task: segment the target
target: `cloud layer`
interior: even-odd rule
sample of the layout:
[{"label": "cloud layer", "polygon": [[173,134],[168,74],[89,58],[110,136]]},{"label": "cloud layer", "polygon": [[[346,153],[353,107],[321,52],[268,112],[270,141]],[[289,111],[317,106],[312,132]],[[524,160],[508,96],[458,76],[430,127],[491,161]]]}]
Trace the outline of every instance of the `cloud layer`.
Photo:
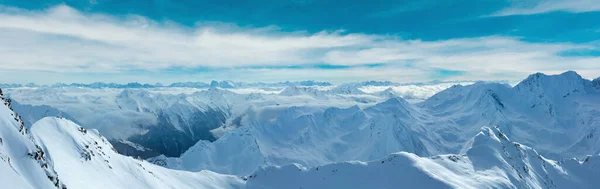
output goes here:
[{"label": "cloud layer", "polygon": [[587,12],[600,11],[600,3],[596,0],[546,0],[544,1],[518,1],[512,6],[504,9],[493,15],[496,16],[521,15],[528,15],[559,11],[569,12],[576,13]]},{"label": "cloud layer", "polygon": [[587,77],[597,77],[600,72],[599,57],[585,55],[565,56],[563,52],[596,51],[599,47],[594,44],[550,43],[535,43],[523,41],[516,37],[494,36],[433,41],[405,40],[395,35],[378,35],[337,31],[324,31],[316,33],[282,31],[275,27],[261,28],[245,28],[223,23],[198,23],[196,27],[186,27],[169,22],[156,22],[140,16],[113,17],[108,15],[83,13],[63,5],[42,11],[29,11],[5,7],[0,7],[0,54],[2,67],[0,71],[9,72],[14,74],[39,72],[48,75],[61,75],[53,80],[75,79],[90,74],[105,73],[106,79],[140,75],[143,82],[166,81],[159,76],[169,75],[170,80],[226,79],[248,81],[271,81],[313,79],[336,81],[344,81],[376,79],[408,82],[437,79],[444,80],[499,79],[517,80],[533,72],[555,73],[574,69]]}]

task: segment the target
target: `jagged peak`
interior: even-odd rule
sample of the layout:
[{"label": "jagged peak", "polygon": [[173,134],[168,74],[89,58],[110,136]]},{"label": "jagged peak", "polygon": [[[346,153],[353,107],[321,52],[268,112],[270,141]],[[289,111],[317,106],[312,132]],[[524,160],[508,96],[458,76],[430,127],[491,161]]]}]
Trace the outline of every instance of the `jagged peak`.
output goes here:
[{"label": "jagged peak", "polygon": [[389,93],[390,92],[395,93],[394,89],[391,87],[389,87],[382,92],[388,92]]},{"label": "jagged peak", "polygon": [[539,72],[534,74],[529,75],[527,78],[520,82],[517,86],[523,85],[540,84],[540,82],[544,82],[545,80],[552,79],[567,81],[574,82],[580,82],[584,80],[577,72],[573,71],[567,71],[557,75],[548,75]]},{"label": "jagged peak", "polygon": [[389,87],[383,91],[379,92],[379,96],[391,98],[398,96],[396,92],[392,87]]},{"label": "jagged peak", "polygon": [[408,105],[409,103],[401,97],[394,97],[396,98],[391,98],[383,102],[378,104],[378,105],[380,104],[385,105],[383,104],[396,105]]},{"label": "jagged peak", "polygon": [[568,71],[561,74],[555,75],[548,75],[541,73],[532,74],[524,80],[515,86],[516,91],[533,93],[535,97],[540,98],[545,98],[546,96],[550,98],[561,98],[575,94],[580,94],[588,92],[588,91],[593,84],[592,81],[582,78],[580,75],[573,71]]},{"label": "jagged peak", "polygon": [[594,86],[599,89],[600,89],[600,77],[597,78],[592,81],[593,85]]},{"label": "jagged peak", "polygon": [[217,81],[213,80],[212,80],[210,84],[209,88],[215,88],[219,86],[219,83]]},{"label": "jagged peak", "polygon": [[405,100],[401,97],[393,97],[395,98],[391,98],[383,102],[379,103],[372,107],[368,108],[368,110],[376,109],[377,110],[393,110],[395,111],[400,110],[406,113],[409,113],[408,109],[409,109],[411,105]]},{"label": "jagged peak", "polygon": [[320,96],[324,96],[323,92],[317,89],[312,88],[308,87],[300,87],[293,85],[289,85],[291,86],[288,86],[281,92],[278,94],[285,96],[305,95],[309,95],[317,97]]},{"label": "jagged peak", "polygon": [[570,70],[567,71],[560,74],[561,75],[567,77],[581,78],[581,77],[577,72]]},{"label": "jagged peak", "polygon": [[437,93],[422,103],[422,107],[434,108],[436,107],[448,105],[464,107],[464,103],[479,103],[479,105],[487,106],[491,102],[498,106],[503,107],[504,105],[500,100],[500,96],[505,93],[511,90],[511,87],[506,84],[495,82],[484,82],[480,81],[473,84],[464,86],[460,85],[455,85],[442,91]]},{"label": "jagged peak", "polygon": [[[537,151],[527,146],[517,142],[512,141],[506,134],[497,127],[489,127],[485,126],[480,129],[480,132],[473,137],[465,146],[462,151],[462,154],[473,155],[481,155],[481,153],[489,153],[489,150],[499,152],[507,156],[511,156],[511,153],[518,151],[526,151],[531,154],[537,156],[541,157]],[[515,146],[512,150],[507,148],[509,146]]]},{"label": "jagged peak", "polygon": [[214,80],[210,82],[209,88],[218,88],[216,87],[223,88],[234,88],[237,86],[231,81],[221,81],[219,82]]},{"label": "jagged peak", "polygon": [[509,141],[508,137],[505,136],[500,130],[496,128],[492,128],[485,126],[481,128],[479,133],[475,135],[474,140],[474,142],[481,141],[490,140],[490,139],[498,142],[502,142],[500,141],[503,140]]},{"label": "jagged peak", "polygon": [[300,90],[297,86],[293,85],[288,85],[290,86],[287,86],[278,94],[283,95],[288,95],[297,94]]},{"label": "jagged peak", "polygon": [[[468,142],[466,144],[463,148],[461,153],[468,154],[480,154],[476,151],[480,151],[483,149],[487,150],[488,149],[496,149],[502,146],[503,141],[510,141],[501,131],[496,128],[486,127],[488,126],[483,126],[477,134]],[[485,152],[483,153],[489,153]]]}]

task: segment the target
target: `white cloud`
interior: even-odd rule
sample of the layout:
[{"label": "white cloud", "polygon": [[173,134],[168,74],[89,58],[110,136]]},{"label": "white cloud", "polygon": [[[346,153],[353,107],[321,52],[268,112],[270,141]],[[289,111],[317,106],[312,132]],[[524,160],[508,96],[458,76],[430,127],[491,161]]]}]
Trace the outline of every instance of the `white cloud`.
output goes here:
[{"label": "white cloud", "polygon": [[415,102],[423,101],[439,92],[451,87],[455,85],[469,85],[475,83],[473,82],[464,81],[462,82],[440,83],[438,84],[420,84],[418,85],[414,84],[394,86],[364,86],[359,89],[363,91],[369,93],[378,93],[386,90],[390,88],[398,95],[408,100]]},{"label": "white cloud", "polygon": [[[359,34],[343,34],[339,32],[323,32],[307,35],[291,33],[285,35],[244,31],[221,32],[218,28],[208,26],[190,29],[183,27],[154,22],[144,18],[133,16],[124,21],[103,15],[85,15],[65,6],[58,6],[43,12],[14,11],[0,14],[0,26],[3,40],[7,41],[4,52],[7,69],[28,69],[33,68],[50,71],[83,71],[88,70],[115,71],[127,69],[159,69],[176,66],[187,67],[203,66],[214,67],[250,65],[267,65],[284,63],[297,64],[313,60],[303,54],[322,49],[351,46],[371,41],[373,37]],[[37,56],[29,56],[33,52]]]},{"label": "white cloud", "polygon": [[537,2],[527,1],[516,1],[513,5],[498,12],[492,15],[493,16],[523,15],[528,15],[559,11],[571,12],[575,13],[586,12],[600,11],[600,2],[596,0],[546,0]]},{"label": "white cloud", "polygon": [[[123,19],[97,14],[84,14],[63,5],[43,11],[29,11],[7,8],[0,8],[0,57],[1,69],[0,79],[4,82],[13,80],[42,83],[57,82],[89,82],[91,73],[100,78],[90,78],[96,80],[119,82],[139,81],[144,82],[172,82],[188,80],[199,80],[226,79],[242,81],[271,81],[312,79],[333,81],[386,80],[405,82],[439,79],[435,72],[440,69],[463,71],[463,75],[442,77],[443,80],[486,79],[517,80],[533,72],[559,72],[567,70],[581,71],[591,75],[600,73],[591,70],[600,70],[599,58],[580,56],[567,57],[557,56],[558,52],[586,49],[597,49],[597,45],[587,44],[553,43],[529,43],[513,37],[494,36],[433,41],[405,40],[394,36],[372,35],[339,31],[325,31],[316,33],[298,32],[283,32],[274,27],[260,28],[243,28],[221,24],[200,24],[193,28],[181,26],[168,22],[159,23],[139,16],[129,16]],[[347,65],[386,63],[387,66],[372,68],[361,67],[346,69],[274,69],[267,66],[299,65],[316,63]],[[220,69],[214,72],[162,74],[164,69],[210,67]],[[266,68],[247,68],[255,66]],[[139,74],[140,70],[147,73]],[[25,78],[23,73],[30,75]]]}]

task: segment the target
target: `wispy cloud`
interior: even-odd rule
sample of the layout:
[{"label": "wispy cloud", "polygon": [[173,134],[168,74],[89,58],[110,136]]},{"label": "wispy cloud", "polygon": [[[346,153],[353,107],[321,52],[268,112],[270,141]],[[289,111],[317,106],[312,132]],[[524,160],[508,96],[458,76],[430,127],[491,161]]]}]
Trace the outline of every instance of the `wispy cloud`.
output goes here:
[{"label": "wispy cloud", "polygon": [[498,12],[492,15],[493,16],[525,15],[529,15],[536,14],[559,11],[578,13],[583,12],[587,12],[600,11],[600,3],[596,0],[544,0],[540,1],[516,1],[513,5]]},{"label": "wispy cloud", "polygon": [[[532,72],[555,72],[567,70],[583,71],[596,75],[600,69],[598,56],[560,56],[561,52],[579,50],[593,51],[599,49],[595,44],[537,43],[525,42],[516,37],[494,36],[433,41],[405,40],[398,36],[376,35],[338,31],[324,31],[316,33],[302,32],[284,32],[275,27],[261,28],[245,28],[232,25],[199,23],[196,27],[190,28],[167,22],[156,22],[139,16],[115,17],[99,14],[85,14],[63,5],[43,11],[28,11],[4,7],[0,9],[0,59],[3,71],[17,74],[22,72],[37,73],[42,72],[46,75],[64,74],[58,78],[75,80],[91,73],[104,73],[111,76],[96,80],[129,79],[137,75],[145,75],[137,79],[147,82],[199,79],[227,79],[248,81],[316,79],[341,81],[375,79],[399,81],[414,81],[435,79],[518,79]],[[197,70],[203,68],[210,70],[199,73],[186,71],[165,76],[159,73],[181,70]],[[445,74],[440,78],[440,70],[450,70],[458,74]],[[0,76],[4,81],[7,74]],[[145,72],[156,75],[149,76]]]}]

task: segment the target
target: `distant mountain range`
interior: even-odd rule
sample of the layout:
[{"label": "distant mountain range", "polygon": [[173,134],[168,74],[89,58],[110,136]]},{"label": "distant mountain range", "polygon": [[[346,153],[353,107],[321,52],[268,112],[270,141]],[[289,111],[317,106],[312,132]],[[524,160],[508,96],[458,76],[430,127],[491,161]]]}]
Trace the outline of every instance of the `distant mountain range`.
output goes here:
[{"label": "distant mountain range", "polygon": [[274,83],[250,83],[227,81],[211,81],[210,83],[200,82],[179,82],[173,83],[169,85],[164,85],[160,83],[152,84],[133,82],[125,84],[112,83],[96,82],[87,84],[79,83],[74,83],[68,84],[62,83],[58,83],[51,85],[38,85],[33,83],[23,84],[0,84],[0,88],[7,88],[30,87],[76,87],[99,88],[147,88],[170,87],[206,88],[214,87],[225,88],[250,87],[286,86],[294,85],[297,86],[329,86],[334,85],[328,82],[308,81],[300,81],[290,82],[290,81]]},{"label": "distant mountain range", "polygon": [[[326,82],[308,80],[306,81],[291,81],[268,83],[260,82],[252,83],[228,81],[211,81],[210,83],[202,82],[176,82],[169,85],[165,85],[161,83],[157,83],[153,84],[133,82],[125,84],[97,82],[87,84],[81,83],[73,83],[69,84],[63,83],[58,83],[51,85],[39,85],[34,83],[22,84],[6,84],[0,83],[0,88],[38,87],[51,87],[55,88],[62,87],[75,87],[98,88],[149,88],[172,87],[199,88],[209,88],[213,87],[226,88],[237,88],[260,87],[274,87],[297,86],[333,86],[334,84]],[[388,81],[366,81],[364,82],[345,83],[344,85],[351,86],[390,86],[413,85],[430,85],[446,83],[473,82],[476,81],[437,81],[423,82],[403,83],[399,83]],[[496,81],[494,82],[507,83],[509,81]]]}]

